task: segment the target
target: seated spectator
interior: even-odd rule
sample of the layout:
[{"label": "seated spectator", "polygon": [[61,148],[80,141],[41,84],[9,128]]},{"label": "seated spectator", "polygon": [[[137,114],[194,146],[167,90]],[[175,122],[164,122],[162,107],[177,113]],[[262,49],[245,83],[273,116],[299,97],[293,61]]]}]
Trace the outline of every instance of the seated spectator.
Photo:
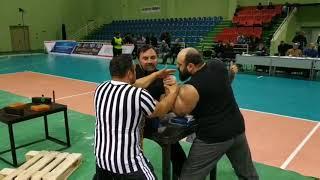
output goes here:
[{"label": "seated spectator", "polygon": [[240,44],[246,44],[246,39],[244,35],[243,34],[239,34],[239,36],[237,38],[237,43]]},{"label": "seated spectator", "polygon": [[318,57],[320,57],[320,34],[318,34],[317,42],[318,50]]},{"label": "seated spectator", "polygon": [[307,44],[307,39],[306,39],[304,31],[300,31],[299,33],[298,31],[292,41],[294,43],[299,43],[299,49],[301,50],[305,49],[304,48]]},{"label": "seated spectator", "polygon": [[302,52],[300,48],[299,50],[299,43],[294,43],[293,48],[289,49],[286,54],[287,56],[298,57],[302,57]]},{"label": "seated spectator", "polygon": [[222,41],[219,41],[218,44],[214,44],[213,47],[213,49],[215,53],[216,57],[221,58],[223,53],[224,53],[225,46]]},{"label": "seated spectator", "polygon": [[267,9],[275,9],[275,7],[271,1],[270,1],[268,5]]},{"label": "seated spectator", "polygon": [[278,47],[278,52],[279,56],[286,56],[286,52],[291,48],[289,44],[285,43],[283,42],[285,41],[281,41],[279,46]]},{"label": "seated spectator", "polygon": [[283,5],[282,10],[282,17],[286,17],[288,14],[290,10],[290,4],[287,2]]},{"label": "seated spectator", "polygon": [[257,10],[262,10],[263,8],[262,4],[260,3],[262,2],[260,2],[257,7]]},{"label": "seated spectator", "polygon": [[125,34],[124,40],[124,44],[133,44],[133,42],[132,35],[130,33],[126,33],[128,34]]},{"label": "seated spectator", "polygon": [[171,53],[173,60],[172,59],[172,64],[176,63],[175,62],[175,60],[178,54],[182,48],[181,43],[181,39],[179,38],[177,38],[171,46]]},{"label": "seated spectator", "polygon": [[166,42],[165,40],[162,40],[160,47],[160,52],[163,60],[162,63],[165,64],[167,63],[167,59],[171,56],[172,56],[170,47],[169,46]]},{"label": "seated spectator", "polygon": [[307,47],[304,51],[304,56],[309,57],[315,58],[318,57],[318,52],[314,43],[310,43],[308,49]]},{"label": "seated spectator", "polygon": [[234,43],[230,42],[232,43],[228,43],[224,48],[224,51],[222,55],[223,60],[227,60],[228,59],[232,60],[235,59],[234,47]]},{"label": "seated spectator", "polygon": [[156,48],[157,48],[158,44],[158,40],[157,39],[154,35],[155,34],[152,34],[150,39],[151,43],[152,46]]},{"label": "seated spectator", "polygon": [[145,38],[145,40],[146,38],[145,43],[150,45],[151,41],[150,40],[150,34],[148,33]]},{"label": "seated spectator", "polygon": [[266,47],[265,46],[262,42],[260,42],[257,47],[255,51],[255,54],[258,56],[268,56],[268,52]]}]

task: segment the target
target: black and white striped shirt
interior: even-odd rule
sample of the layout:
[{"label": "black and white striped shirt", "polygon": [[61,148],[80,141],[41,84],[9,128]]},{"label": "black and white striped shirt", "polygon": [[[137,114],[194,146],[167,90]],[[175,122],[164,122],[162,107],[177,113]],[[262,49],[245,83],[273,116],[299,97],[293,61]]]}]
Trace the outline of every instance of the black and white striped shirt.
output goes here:
[{"label": "black and white striped shirt", "polygon": [[145,90],[141,88],[137,88],[127,83],[116,81],[104,82],[96,88],[94,99],[96,115],[95,140],[95,153],[97,165],[101,168],[114,173],[125,174],[135,172],[139,169],[143,170],[145,174],[150,173],[147,167],[146,160],[143,155],[140,146],[140,132],[139,124],[143,116],[147,116],[152,114],[155,108],[155,101],[151,95]]}]

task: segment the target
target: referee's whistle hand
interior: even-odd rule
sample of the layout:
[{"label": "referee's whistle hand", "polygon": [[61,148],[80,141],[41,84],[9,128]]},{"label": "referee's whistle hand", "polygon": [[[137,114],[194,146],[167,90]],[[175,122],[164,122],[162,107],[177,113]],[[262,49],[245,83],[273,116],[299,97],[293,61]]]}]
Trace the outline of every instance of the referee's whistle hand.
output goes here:
[{"label": "referee's whistle hand", "polygon": [[174,74],[176,70],[174,69],[163,69],[156,72],[157,73],[157,77],[160,78],[165,78],[170,75]]}]

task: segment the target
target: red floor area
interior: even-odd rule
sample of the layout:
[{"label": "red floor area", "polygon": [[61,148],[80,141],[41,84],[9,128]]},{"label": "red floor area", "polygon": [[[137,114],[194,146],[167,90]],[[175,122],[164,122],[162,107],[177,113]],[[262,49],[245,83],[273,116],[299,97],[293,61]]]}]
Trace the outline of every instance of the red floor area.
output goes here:
[{"label": "red floor area", "polygon": [[298,153],[288,166],[287,169],[298,172],[308,175],[316,177],[320,177],[320,154],[319,156],[320,150],[319,152],[320,144],[320,129],[318,128],[317,130],[310,139]]}]

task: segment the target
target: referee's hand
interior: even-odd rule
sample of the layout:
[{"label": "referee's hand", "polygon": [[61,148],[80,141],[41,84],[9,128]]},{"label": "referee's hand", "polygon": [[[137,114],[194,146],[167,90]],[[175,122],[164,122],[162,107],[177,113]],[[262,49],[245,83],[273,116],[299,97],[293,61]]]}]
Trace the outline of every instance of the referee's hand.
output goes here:
[{"label": "referee's hand", "polygon": [[174,74],[176,70],[174,69],[163,69],[156,72],[157,73],[157,77],[159,78],[163,78],[161,79],[168,77],[170,75]]}]

